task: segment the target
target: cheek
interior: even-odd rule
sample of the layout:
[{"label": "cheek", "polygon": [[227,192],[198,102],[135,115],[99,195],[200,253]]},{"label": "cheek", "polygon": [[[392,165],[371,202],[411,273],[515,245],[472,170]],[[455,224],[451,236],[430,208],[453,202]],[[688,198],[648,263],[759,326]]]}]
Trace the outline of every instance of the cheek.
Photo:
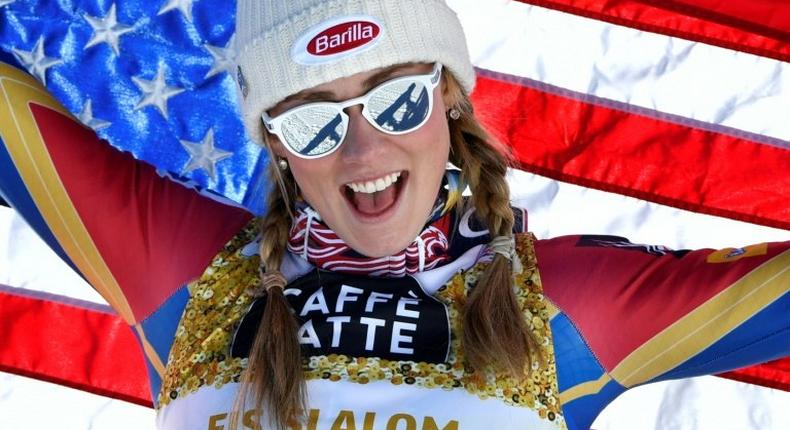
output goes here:
[{"label": "cheek", "polygon": [[331,166],[323,160],[307,160],[299,158],[289,154],[288,159],[289,167],[299,188],[301,196],[312,206],[320,212],[321,207],[320,197],[328,195],[328,189],[331,185],[325,178],[331,177]]},{"label": "cheek", "polygon": [[443,106],[440,102],[439,106],[435,106],[430,119],[418,132],[419,134],[418,145],[412,148],[413,155],[419,163],[429,164],[432,168],[437,168],[443,171],[448,160],[450,147],[450,142],[449,127],[443,110]]},{"label": "cheek", "polygon": [[416,182],[410,205],[413,209],[414,223],[422,225],[432,208],[444,176],[450,148],[450,140],[448,124],[443,111],[440,106],[436,106],[431,118],[420,130],[415,133],[413,144],[409,145],[410,155],[414,168],[412,179]]},{"label": "cheek", "polygon": [[450,143],[449,120],[446,113],[446,107],[438,87],[434,96],[434,104],[431,117],[425,127],[427,127],[433,142],[428,150],[433,158],[443,158],[445,163],[449,155]]}]

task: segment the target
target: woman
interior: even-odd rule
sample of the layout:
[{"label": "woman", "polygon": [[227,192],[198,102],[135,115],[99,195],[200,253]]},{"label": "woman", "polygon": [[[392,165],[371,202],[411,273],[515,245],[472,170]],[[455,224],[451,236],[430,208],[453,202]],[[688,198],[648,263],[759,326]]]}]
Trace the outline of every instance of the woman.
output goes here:
[{"label": "woman", "polygon": [[[65,153],[92,167],[88,173],[105,190],[119,182],[120,193],[91,208],[96,219],[124,219],[130,242],[101,252],[122,255],[130,270],[119,282],[124,301],[108,290],[118,310],[134,323],[149,359],[160,428],[265,428],[354,429],[586,428],[605,405],[629,387],[657,380],[712,373],[789,354],[788,244],[763,244],[742,249],[682,251],[639,245],[611,236],[571,236],[539,241],[527,234],[525,213],[510,208],[505,173],[507,158],[477,124],[467,98],[475,79],[456,17],[441,1],[238,2],[239,89],[248,132],[273,153],[268,214],[259,221],[157,178],[153,171],[121,155],[80,142]],[[151,207],[182,214],[181,223],[160,229]],[[95,193],[81,188],[86,206]],[[196,230],[210,238],[199,241],[191,236]],[[151,289],[151,278],[168,280]],[[112,176],[95,166],[113,166]],[[103,227],[87,218],[87,229]],[[468,184],[472,197],[459,197]]]},{"label": "woman", "polygon": [[[611,259],[630,259],[638,266],[606,275],[610,284],[629,271],[629,284],[637,273],[657,292],[684,275],[706,258],[735,258],[703,252],[695,254],[634,245],[615,237],[582,237],[558,241],[534,246],[531,237],[522,234],[521,216],[514,217],[504,179],[506,158],[475,121],[467,96],[474,81],[460,24],[443,2],[336,2],[264,7],[240,1],[236,25],[240,49],[238,74],[247,129],[278,158],[268,213],[262,224],[261,258],[266,305],[253,306],[236,335],[236,341],[256,337],[250,348],[244,388],[234,410],[244,416],[246,399],[270,412],[268,418],[281,425],[303,415],[307,428],[394,427],[481,428],[484,424],[504,429],[513,422],[538,426],[563,422],[557,365],[551,347],[568,346],[543,330],[569,312],[559,312],[542,294],[551,280],[559,303],[570,280],[591,282]],[[654,345],[622,351],[633,339],[612,347],[616,366],[610,372],[592,371],[600,387],[597,393],[645,382],[665,374],[718,370],[713,363],[691,370],[668,358],[633,357],[678,338],[666,330],[654,335]],[[437,298],[450,313],[450,330],[422,335],[419,325],[441,326],[442,317],[420,321]],[[470,185],[471,201],[455,202],[458,186],[451,170],[446,192],[441,185],[447,161],[460,168],[460,183]],[[731,266],[715,272],[718,292],[745,273]],[[303,363],[309,383],[309,406],[304,405],[298,360],[300,343],[309,360]],[[408,413],[377,407],[406,395],[397,383],[410,378],[412,400],[395,405]],[[553,267],[562,253],[580,262],[577,270],[592,270],[588,276]],[[690,309],[678,310],[659,324],[693,325]],[[689,299],[721,311],[709,301],[711,291],[700,296],[689,292],[678,308],[687,308]],[[573,412],[571,427],[588,425],[596,410]],[[397,301],[393,314],[372,316],[378,302]],[[658,297],[643,297],[622,306],[652,309]],[[363,399],[329,407],[324,401],[346,393]],[[474,409],[487,397],[493,398],[485,414]],[[574,354],[594,356],[598,352],[578,345]],[[642,368],[653,360],[662,363],[645,375]],[[294,270],[282,261],[297,256],[295,266],[310,266]],[[284,297],[288,296],[298,319],[293,319]],[[410,286],[408,278],[416,279],[423,295]],[[598,358],[568,373],[610,358]],[[376,337],[389,331],[389,343]],[[545,279],[542,290],[535,264]],[[637,297],[647,293],[631,284]],[[334,273],[312,271],[314,266]],[[415,407],[426,400],[430,407]]]}]

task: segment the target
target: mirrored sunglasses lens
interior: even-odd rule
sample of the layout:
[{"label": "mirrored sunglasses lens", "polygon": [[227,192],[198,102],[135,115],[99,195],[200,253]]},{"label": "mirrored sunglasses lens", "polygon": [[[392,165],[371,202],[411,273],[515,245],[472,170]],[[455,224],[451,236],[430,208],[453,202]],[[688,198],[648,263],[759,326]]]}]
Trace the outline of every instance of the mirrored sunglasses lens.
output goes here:
[{"label": "mirrored sunglasses lens", "polygon": [[420,126],[426,119],[429,114],[430,100],[429,102],[430,92],[424,84],[416,80],[402,80],[381,87],[372,94],[367,105],[368,111],[377,124],[385,130],[394,133],[410,131]]},{"label": "mirrored sunglasses lens", "polygon": [[324,106],[315,106],[300,110],[288,115],[281,124],[281,133],[284,140],[293,150],[305,156],[319,156],[327,153],[341,143],[344,134],[342,117],[336,109]]}]

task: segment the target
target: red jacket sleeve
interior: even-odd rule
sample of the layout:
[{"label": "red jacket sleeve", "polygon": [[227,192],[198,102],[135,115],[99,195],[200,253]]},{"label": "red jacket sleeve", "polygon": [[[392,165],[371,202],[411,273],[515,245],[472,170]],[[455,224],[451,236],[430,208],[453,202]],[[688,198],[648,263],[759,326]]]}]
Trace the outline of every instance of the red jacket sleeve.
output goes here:
[{"label": "red jacket sleeve", "polygon": [[546,296],[568,316],[605,370],[621,385],[628,387],[654,380],[715,373],[784,356],[790,355],[790,243],[766,243],[746,247],[717,250],[674,251],[658,246],[633,244],[622,238],[611,236],[568,236],[536,242],[538,265]]}]

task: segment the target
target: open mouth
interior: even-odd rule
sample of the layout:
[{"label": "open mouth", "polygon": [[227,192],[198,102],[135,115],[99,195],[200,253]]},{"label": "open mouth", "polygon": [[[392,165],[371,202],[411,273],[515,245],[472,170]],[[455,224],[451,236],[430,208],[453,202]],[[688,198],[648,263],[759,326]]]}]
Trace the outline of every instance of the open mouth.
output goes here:
[{"label": "open mouth", "polygon": [[396,204],[399,198],[404,185],[408,179],[408,172],[402,171],[382,176],[373,180],[347,183],[343,187],[343,193],[352,208],[361,215],[365,217],[376,217],[384,214]]}]

